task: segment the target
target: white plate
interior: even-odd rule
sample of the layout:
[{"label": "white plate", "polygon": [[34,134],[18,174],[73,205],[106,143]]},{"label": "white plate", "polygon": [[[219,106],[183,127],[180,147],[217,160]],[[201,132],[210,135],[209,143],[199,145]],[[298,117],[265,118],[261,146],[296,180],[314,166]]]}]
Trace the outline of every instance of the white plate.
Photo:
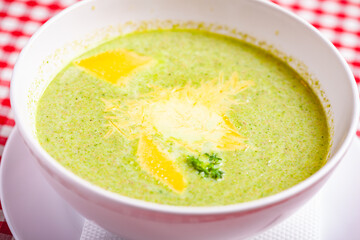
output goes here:
[{"label": "white plate", "polygon": [[39,240],[47,239],[58,240],[79,240],[81,233],[84,219],[65,202],[64,202],[45,180],[37,168],[31,154],[25,145],[16,127],[12,132],[5,147],[1,163],[0,187],[1,201],[4,214],[10,229],[15,239],[20,240],[34,239]]},{"label": "white plate", "polygon": [[[18,240],[28,239],[79,240],[81,235],[84,219],[65,202],[54,191],[47,183],[35,166],[31,155],[24,143],[16,127],[7,141],[1,163],[0,190],[3,211],[9,226],[15,238]],[[344,239],[351,240],[360,239],[360,189],[358,185],[360,182],[360,144],[359,140],[355,139],[346,155],[338,168],[326,185],[320,192],[321,206],[321,231],[322,239],[327,240],[333,240]]]}]

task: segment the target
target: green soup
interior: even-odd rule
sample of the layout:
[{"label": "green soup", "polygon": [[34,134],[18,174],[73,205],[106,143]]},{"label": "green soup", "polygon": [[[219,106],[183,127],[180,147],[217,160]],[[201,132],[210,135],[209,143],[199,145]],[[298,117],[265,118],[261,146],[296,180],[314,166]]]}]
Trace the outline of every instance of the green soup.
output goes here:
[{"label": "green soup", "polygon": [[231,37],[195,30],[159,30],[132,33],[107,42],[89,51],[68,65],[52,80],[38,103],[36,118],[37,137],[46,151],[66,168],[82,178],[109,191],[133,198],[169,205],[198,206],[226,205],[249,201],[272,195],[295,185],[312,175],[324,165],[329,151],[329,130],[325,113],[318,98],[301,77],[285,63],[261,49]]}]

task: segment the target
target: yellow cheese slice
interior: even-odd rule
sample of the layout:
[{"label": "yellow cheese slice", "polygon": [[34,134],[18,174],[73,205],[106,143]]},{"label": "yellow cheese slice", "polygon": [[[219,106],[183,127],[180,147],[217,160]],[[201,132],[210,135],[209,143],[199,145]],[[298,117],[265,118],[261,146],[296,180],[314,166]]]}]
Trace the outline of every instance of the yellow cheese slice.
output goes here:
[{"label": "yellow cheese slice", "polygon": [[136,71],[147,65],[152,61],[152,57],[138,55],[137,53],[133,52],[123,49],[117,49],[115,50],[107,51],[84,59],[78,60],[74,62],[77,66],[81,67],[96,77],[114,84],[124,84],[129,76]]},{"label": "yellow cheese slice", "polygon": [[217,148],[221,150],[231,151],[244,149],[248,146],[243,142],[247,139],[245,137],[241,136],[238,132],[237,128],[233,125],[229,118],[225,115],[223,115],[223,122],[224,126],[223,127],[225,131],[224,135],[221,138],[218,142]]},{"label": "yellow cheese slice", "polygon": [[161,151],[159,149],[155,143],[149,137],[142,133],[138,144],[137,157],[141,168],[176,192],[180,193],[183,192],[186,187],[186,184],[183,176],[178,169],[175,164],[168,155]]}]

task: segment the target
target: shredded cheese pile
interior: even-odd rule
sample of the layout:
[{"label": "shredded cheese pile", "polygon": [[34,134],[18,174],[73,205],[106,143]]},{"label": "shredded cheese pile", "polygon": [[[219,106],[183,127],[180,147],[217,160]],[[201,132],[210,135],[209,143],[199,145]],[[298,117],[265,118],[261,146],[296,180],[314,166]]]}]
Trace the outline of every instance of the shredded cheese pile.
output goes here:
[{"label": "shredded cheese pile", "polygon": [[244,137],[242,137],[226,115],[226,112],[230,109],[231,105],[241,103],[234,96],[254,83],[247,81],[240,82],[236,73],[233,73],[229,80],[225,81],[222,74],[217,78],[211,81],[206,82],[197,87],[189,85],[169,89],[152,86],[153,91],[136,99],[125,100],[121,102],[110,100],[104,100],[105,106],[105,112],[112,113],[106,117],[109,121],[111,128],[107,135],[108,136],[116,131],[129,139],[139,138],[142,131],[146,132],[149,136],[160,133],[167,140],[172,140],[193,152],[201,152],[205,144],[211,144],[213,150],[236,150],[245,148]]}]

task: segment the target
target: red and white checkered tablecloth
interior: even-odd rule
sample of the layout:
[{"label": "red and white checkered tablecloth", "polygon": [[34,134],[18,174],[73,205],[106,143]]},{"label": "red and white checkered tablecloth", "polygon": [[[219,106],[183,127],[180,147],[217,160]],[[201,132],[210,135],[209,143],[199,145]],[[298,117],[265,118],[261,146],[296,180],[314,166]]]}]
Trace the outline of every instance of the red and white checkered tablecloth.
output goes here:
[{"label": "red and white checkered tablecloth", "polygon": [[[9,135],[15,124],[11,110],[9,95],[10,80],[14,65],[19,53],[33,33],[46,21],[64,8],[65,8],[79,0],[0,0],[0,161],[3,149]],[[271,0],[275,3],[278,4],[302,17],[321,31],[338,49],[347,61],[353,72],[360,90],[360,0]],[[13,238],[4,218],[2,211],[0,209],[0,240]],[[360,139],[360,124],[356,134]]]}]

